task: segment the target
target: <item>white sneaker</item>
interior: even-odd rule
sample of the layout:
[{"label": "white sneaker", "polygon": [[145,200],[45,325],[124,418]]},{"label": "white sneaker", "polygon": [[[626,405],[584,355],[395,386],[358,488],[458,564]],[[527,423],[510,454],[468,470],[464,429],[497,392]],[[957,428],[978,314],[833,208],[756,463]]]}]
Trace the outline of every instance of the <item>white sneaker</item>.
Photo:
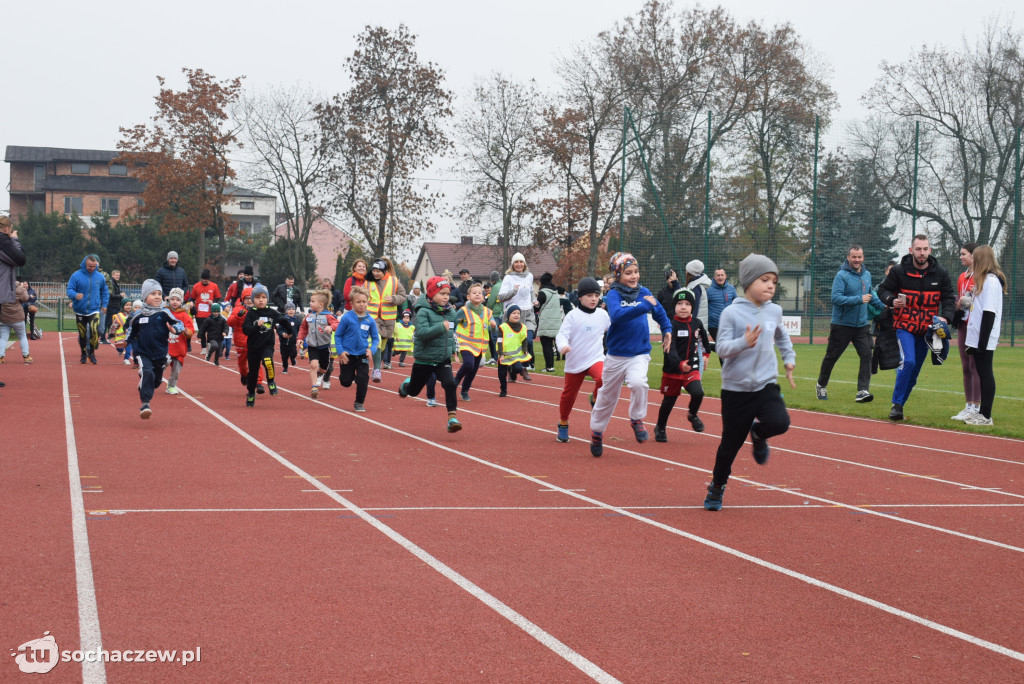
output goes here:
[{"label": "white sneaker", "polygon": [[426,405],[428,407],[435,407],[438,405],[436,400],[432,398],[428,399],[427,398]]},{"label": "white sneaker", "polygon": [[125,365],[130,366],[132,365],[132,362],[130,358],[125,358],[124,363]]},{"label": "white sneaker", "polygon": [[965,424],[975,426],[993,426],[994,424],[992,418],[986,418],[979,412],[975,412],[964,420]]},{"label": "white sneaker", "polygon": [[325,390],[329,390],[330,388],[330,381],[325,379],[321,384],[321,388]]},{"label": "white sneaker", "polygon": [[179,389],[175,386],[168,386],[166,390],[167,395],[168,394],[175,395],[179,394]]},{"label": "white sneaker", "polygon": [[965,421],[977,412],[972,408],[964,407],[957,415],[951,416],[950,420]]},{"label": "white sneaker", "polygon": [[374,369],[371,378],[372,382],[377,383],[381,382],[382,378],[382,373],[380,369]]}]

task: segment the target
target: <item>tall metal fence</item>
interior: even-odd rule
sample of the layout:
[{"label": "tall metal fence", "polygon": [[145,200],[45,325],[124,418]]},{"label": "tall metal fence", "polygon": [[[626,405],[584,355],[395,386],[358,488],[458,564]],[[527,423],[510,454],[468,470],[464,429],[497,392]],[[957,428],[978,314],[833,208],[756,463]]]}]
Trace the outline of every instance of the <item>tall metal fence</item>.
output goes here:
[{"label": "tall metal fence", "polygon": [[[67,283],[43,282],[29,282],[29,286],[36,292],[38,312],[36,316],[37,321],[50,319],[56,321],[56,327],[58,331],[76,329],[74,314],[71,308],[71,303],[67,296]],[[137,299],[141,292],[141,283],[132,284],[119,283],[123,297],[133,300]]]},{"label": "tall metal fence", "polygon": [[701,259],[709,276],[722,267],[735,285],[739,260],[753,251],[771,256],[781,269],[777,300],[787,315],[802,317],[801,334],[815,343],[826,339],[831,316],[830,287],[851,245],[861,245],[875,286],[883,280],[886,265],[905,256],[914,235],[924,233],[930,237],[933,255],[954,279],[964,270],[958,255],[963,242],[992,245],[1008,280],[1004,302],[1002,339],[1013,346],[1024,333],[1024,259],[1021,230],[1021,128],[992,135],[987,148],[972,155],[936,123],[921,121],[911,125],[826,121],[817,117],[720,126],[714,115],[659,114],[656,125],[639,126],[628,109],[624,112],[620,203],[621,247],[637,255],[648,286],[668,267],[682,276],[688,261]]}]

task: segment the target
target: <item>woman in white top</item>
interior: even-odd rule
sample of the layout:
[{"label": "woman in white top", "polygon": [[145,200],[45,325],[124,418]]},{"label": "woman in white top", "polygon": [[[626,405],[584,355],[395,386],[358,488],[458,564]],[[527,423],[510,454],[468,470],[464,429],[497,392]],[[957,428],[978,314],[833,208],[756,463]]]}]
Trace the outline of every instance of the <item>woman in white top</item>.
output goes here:
[{"label": "woman in white top", "polygon": [[970,314],[968,318],[966,341],[967,354],[974,357],[981,384],[981,403],[979,412],[965,419],[966,424],[977,426],[993,426],[991,414],[996,388],[993,366],[993,358],[1000,333],[1003,301],[1006,285],[1006,279],[991,248],[987,246],[978,246],[973,252],[974,290]]},{"label": "woman in white top", "polygon": [[[534,303],[533,276],[528,270],[525,259],[522,253],[517,252],[513,255],[511,265],[502,281],[501,288],[497,297],[506,308],[513,305],[519,306],[521,311],[521,322],[526,326],[527,332],[526,350],[533,359],[533,344],[537,327],[537,321],[534,311]],[[529,379],[529,375],[524,373],[524,380]]]}]

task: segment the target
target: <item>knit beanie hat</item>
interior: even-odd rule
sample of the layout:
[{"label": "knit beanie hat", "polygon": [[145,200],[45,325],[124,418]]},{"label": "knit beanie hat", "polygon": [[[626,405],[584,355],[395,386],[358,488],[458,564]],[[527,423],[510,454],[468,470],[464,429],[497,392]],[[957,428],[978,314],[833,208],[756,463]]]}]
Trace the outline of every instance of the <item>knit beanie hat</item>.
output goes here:
[{"label": "knit beanie hat", "polygon": [[220,304],[215,303],[211,305],[211,313],[215,314],[219,314],[221,312],[221,308]]},{"label": "knit beanie hat", "polygon": [[247,297],[252,297],[253,293],[253,287],[248,287],[243,288],[240,300],[244,300]]},{"label": "knit beanie hat", "polygon": [[245,275],[249,275],[249,276],[253,275],[253,267],[250,265],[246,265],[243,269],[243,274]]},{"label": "knit beanie hat", "polygon": [[211,276],[211,271],[207,268],[208,269],[203,269],[201,273],[201,279],[204,280],[209,280]]},{"label": "knit beanie hat", "polygon": [[140,298],[141,302],[145,302],[146,298],[154,291],[158,291],[162,293],[163,289],[160,283],[154,279],[146,279],[143,284],[140,291]]},{"label": "knit beanie hat", "polygon": [[261,294],[265,295],[269,297],[269,291],[267,287],[261,283],[254,285],[252,293],[253,298]]},{"label": "knit beanie hat", "polygon": [[490,274],[490,279],[492,283],[496,282],[500,279],[500,275],[499,271],[495,270],[492,270]]},{"label": "knit beanie hat", "polygon": [[179,257],[177,252],[172,250],[167,253],[167,260],[174,259],[178,259]]},{"label": "knit beanie hat", "polygon": [[684,288],[680,288],[673,293],[672,301],[673,305],[678,302],[684,300],[689,302],[691,306],[695,306],[695,295],[691,290]]},{"label": "knit beanie hat", "polygon": [[580,282],[577,289],[577,294],[581,297],[587,294],[595,293],[600,295],[602,291],[602,285],[598,280],[588,277],[584,277]]},{"label": "knit beanie hat", "polygon": [[419,282],[414,282],[411,289],[413,290],[422,289]]},{"label": "knit beanie hat", "polygon": [[686,273],[692,276],[700,276],[704,271],[704,265],[702,261],[695,259],[686,264]]},{"label": "knit beanie hat", "polygon": [[168,298],[176,297],[180,300],[184,301],[184,291],[180,288],[174,288],[169,291]]},{"label": "knit beanie hat", "polygon": [[609,263],[609,268],[617,280],[628,266],[637,264],[638,262],[632,254],[623,252],[616,252],[611,257]]},{"label": "knit beanie hat", "polygon": [[440,276],[434,276],[428,280],[427,284],[426,293],[427,297],[431,299],[443,288],[451,288],[451,285],[447,278]]},{"label": "knit beanie hat", "polygon": [[521,308],[517,305],[510,305],[512,306],[505,307],[503,312],[506,322],[509,318],[512,312],[521,312]]},{"label": "knit beanie hat", "polygon": [[376,259],[372,264],[371,269],[379,270],[383,272],[387,272],[387,263],[382,259]]},{"label": "knit beanie hat", "polygon": [[284,306],[285,311],[292,311],[296,310],[296,306],[294,302],[290,300],[286,302],[285,307]]},{"label": "knit beanie hat", "polygon": [[746,257],[740,262],[738,270],[740,285],[744,289],[764,274],[769,273],[779,274],[777,266],[771,259],[764,255],[752,253]]}]

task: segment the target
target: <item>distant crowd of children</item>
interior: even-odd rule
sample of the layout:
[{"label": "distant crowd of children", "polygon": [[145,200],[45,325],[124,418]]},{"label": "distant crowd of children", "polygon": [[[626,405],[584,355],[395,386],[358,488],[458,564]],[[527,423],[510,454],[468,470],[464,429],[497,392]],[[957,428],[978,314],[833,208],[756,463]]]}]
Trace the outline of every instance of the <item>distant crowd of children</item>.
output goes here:
[{"label": "distant crowd of children", "polygon": [[[176,394],[191,339],[197,332],[206,359],[217,365],[234,350],[247,407],[254,407],[257,394],[277,395],[274,355],[277,338],[283,374],[295,366],[300,355],[308,358],[311,398],[330,388],[333,370],[343,388],[355,385],[354,412],[364,412],[369,382],[397,355],[399,369],[413,356],[409,375],[398,387],[399,397],[417,396],[426,388],[428,405],[435,405],[434,386],[439,381],[444,393],[447,432],[463,429],[457,415],[458,401],[470,402],[470,389],[489,349],[498,367],[499,398],[508,396],[508,384],[531,379],[525,365],[532,360],[532,340],[537,328],[532,302],[532,277],[521,254],[516,254],[499,291],[488,298],[482,283],[468,283],[459,291],[461,306],[452,304],[453,283],[446,275],[430,278],[423,295],[416,297],[382,336],[379,319],[382,308],[407,299],[403,288],[372,292],[372,282],[345,283],[345,313],[331,307],[337,304],[331,289],[316,290],[310,296],[308,310],[300,319],[291,300],[280,311],[269,306],[269,290],[259,283],[243,288],[235,305],[206,302],[196,320],[183,307],[184,291],[172,289],[165,304],[159,282],[146,280],[139,301],[129,302],[113,318],[109,337],[126,364],[139,368],[140,417],[152,416],[151,402],[168,364],[167,394]],[[722,311],[714,340],[694,312],[696,301],[693,291],[682,286],[661,302],[641,283],[638,262],[630,253],[614,253],[605,295],[600,281],[587,277],[578,284],[575,307],[565,316],[550,343],[565,361],[556,440],[569,442],[569,417],[585,378],[591,377],[590,451],[595,458],[603,455],[605,433],[624,385],[629,389],[629,424],[638,443],[647,442],[648,370],[652,355],[649,315],[659,325],[664,362],[660,387],[662,399],[654,429],[655,442],[667,442],[667,424],[681,392],[688,393],[687,420],[697,433],[705,429],[699,414],[704,395],[700,372],[709,353],[716,351],[722,362],[722,435],[704,508],[719,511],[734,460],[747,437],[752,441],[754,461],[764,465],[770,456],[767,440],[788,430],[789,418],[777,380],[776,345],[781,352],[787,378],[792,386],[796,355],[782,322],[782,309],[772,301],[779,273],[771,259],[752,253],[739,264],[739,281],[745,292]],[[375,277],[385,274],[385,262],[373,262]],[[490,304],[496,298],[502,305],[500,318]],[[462,360],[458,372],[453,374],[453,359]]]}]

